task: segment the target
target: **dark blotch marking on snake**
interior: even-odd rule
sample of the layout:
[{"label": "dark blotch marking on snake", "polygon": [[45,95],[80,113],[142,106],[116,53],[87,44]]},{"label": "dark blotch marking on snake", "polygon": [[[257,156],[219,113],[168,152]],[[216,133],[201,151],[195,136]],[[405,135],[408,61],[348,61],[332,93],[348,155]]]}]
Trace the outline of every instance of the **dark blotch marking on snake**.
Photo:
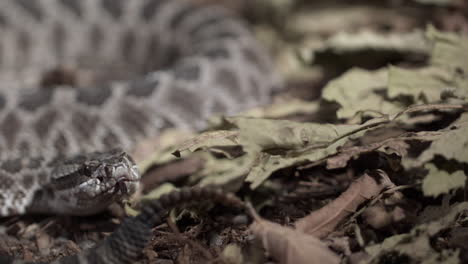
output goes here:
[{"label": "dark blotch marking on snake", "polygon": [[23,108],[23,109],[31,112],[35,111],[40,107],[49,104],[52,98],[53,93],[53,89],[42,89],[37,91],[33,94],[31,94],[25,97],[23,97],[19,104],[19,107]]},{"label": "dark blotch marking on snake", "polygon": [[90,43],[95,53],[99,52],[100,49],[101,51],[103,40],[103,34],[102,30],[99,25],[93,25],[89,33],[90,35]]},{"label": "dark blotch marking on snake", "polygon": [[103,86],[101,87],[97,87],[83,88],[78,90],[77,100],[82,103],[84,103],[91,106],[99,106],[105,103],[105,101],[111,97],[111,92],[112,94],[111,88],[107,86]]},{"label": "dark blotch marking on snake", "polygon": [[63,6],[67,7],[69,10],[77,16],[80,17],[82,17],[83,13],[82,6],[80,3],[80,1],[72,0],[60,0]]},{"label": "dark blotch marking on snake", "polygon": [[26,164],[27,168],[32,169],[36,169],[40,168],[42,164],[44,161],[44,159],[40,157],[35,157],[28,160],[30,161]]},{"label": "dark blotch marking on snake", "polygon": [[122,15],[123,13],[123,2],[129,1],[127,0],[102,0],[102,5],[114,19],[118,20]]},{"label": "dark blotch marking on snake", "polygon": [[[144,48],[146,53],[146,58],[154,58],[151,60],[145,60],[143,67],[148,72],[152,70],[159,69],[172,66],[171,62],[178,57],[178,52],[176,48],[172,45],[171,45],[160,36],[156,34],[151,37],[148,42],[146,47]],[[158,52],[163,50],[165,52]]]},{"label": "dark blotch marking on snake", "polygon": [[67,153],[68,145],[68,141],[65,136],[61,131],[54,140],[54,144],[53,142],[54,147],[57,151],[57,153]]},{"label": "dark blotch marking on snake", "polygon": [[0,168],[6,172],[13,174],[20,172],[22,169],[22,160],[19,158],[15,158],[17,159],[10,159],[2,161],[1,167]]},{"label": "dark blotch marking on snake", "polygon": [[217,99],[213,99],[212,104],[213,112],[216,113],[226,113],[228,109],[226,103],[223,102],[222,99],[218,98]]},{"label": "dark blotch marking on snake", "polygon": [[[208,28],[209,28],[209,26],[223,21],[227,19],[223,15],[225,14],[217,14],[215,15],[214,15],[210,18],[202,20],[202,21],[197,24],[192,25],[192,29],[188,32],[190,37],[197,39],[201,36],[197,36],[200,34],[203,35],[203,31]],[[202,10],[201,7],[200,10]]]},{"label": "dark blotch marking on snake", "polygon": [[10,148],[13,146],[16,141],[17,136],[22,126],[20,121],[17,117],[15,113],[11,112],[9,113],[8,113],[4,119],[1,124],[0,129],[3,135],[6,140],[5,144]]},{"label": "dark blotch marking on snake", "polygon": [[178,25],[183,24],[184,18],[187,18],[187,14],[193,12],[194,12],[194,7],[189,5],[185,6],[184,6],[179,10],[178,10],[176,14],[174,14],[168,24],[169,26],[169,30],[176,30],[178,26]]},{"label": "dark blotch marking on snake", "polygon": [[47,182],[48,182],[49,178],[48,180],[48,176],[46,172],[41,171],[41,173],[40,171],[37,175],[38,181],[38,183],[42,185],[43,184]]},{"label": "dark blotch marking on snake", "polygon": [[55,51],[57,54],[59,58],[63,58],[65,53],[65,42],[67,38],[67,32],[64,27],[62,23],[56,22],[53,28],[53,35],[52,41]]},{"label": "dark blotch marking on snake", "polygon": [[251,49],[247,48],[243,48],[242,51],[244,58],[257,68],[263,73],[267,73],[269,70],[267,65],[265,65],[265,62],[254,52]]},{"label": "dark blotch marking on snake", "polygon": [[175,68],[174,73],[174,78],[177,80],[194,81],[199,79],[200,73],[200,68],[198,64],[184,64],[180,66]]},{"label": "dark blotch marking on snake", "polygon": [[58,86],[65,85],[72,86],[76,86],[78,77],[76,71],[64,67],[59,66],[55,68],[45,72],[44,73],[40,82],[40,87],[43,89],[53,89]]},{"label": "dark blotch marking on snake", "polygon": [[130,87],[126,92],[127,95],[138,97],[147,97],[149,96],[155,91],[159,84],[159,80],[156,80],[152,82],[150,81],[136,81],[132,82]]},{"label": "dark blotch marking on snake", "polygon": [[[4,207],[6,205],[5,202],[5,198],[3,194],[1,192],[0,194],[0,207]],[[1,176],[0,178],[1,180]]]},{"label": "dark blotch marking on snake", "polygon": [[35,123],[34,126],[34,130],[41,140],[45,140],[48,136],[51,128],[53,128],[53,125],[56,121],[58,117],[58,113],[57,112],[53,110],[49,110],[42,114]]},{"label": "dark blotch marking on snake", "polygon": [[22,61],[22,63],[27,63],[28,58],[30,58],[30,53],[32,44],[28,33],[25,32],[21,32],[17,37],[16,42],[17,40],[17,45],[21,51],[21,54],[17,54],[18,57],[15,59],[18,61]]},{"label": "dark blotch marking on snake", "polygon": [[132,57],[135,47],[136,42],[137,44],[137,39],[135,36],[134,32],[130,31],[129,31],[124,34],[123,33],[122,39],[120,43],[122,43],[122,54],[124,58],[124,60],[128,62],[132,62],[133,56]]},{"label": "dark blotch marking on snake", "polygon": [[198,95],[192,92],[188,91],[181,87],[175,85],[172,89],[177,92],[170,92],[167,99],[168,103],[174,105],[174,108],[184,109],[183,112],[186,113],[189,118],[186,121],[190,122],[191,120],[195,120],[197,117],[202,115],[201,111],[203,108],[204,99],[202,95]]},{"label": "dark blotch marking on snake", "polygon": [[228,50],[224,47],[214,47],[216,48],[211,48],[203,51],[203,55],[212,59],[222,58],[225,59],[229,59],[230,55]]},{"label": "dark blotch marking on snake", "polygon": [[162,0],[158,1],[147,1],[147,3],[141,9],[141,13],[140,15],[147,21],[148,21],[152,20],[154,16],[157,12],[159,8],[160,7],[166,2],[168,1],[166,0]]},{"label": "dark blotch marking on snake", "polygon": [[3,94],[0,93],[0,110],[2,110],[5,106],[6,104],[6,100]]},{"label": "dark blotch marking on snake", "polygon": [[22,0],[16,0],[17,5],[18,4],[33,17],[38,21],[40,21],[43,19],[44,13],[43,15],[43,10],[41,10],[41,6],[38,3],[38,1]]},{"label": "dark blotch marking on snake", "polygon": [[130,132],[134,139],[138,138],[136,136],[145,136],[145,124],[150,121],[147,115],[151,113],[146,113],[140,110],[129,103],[124,102],[120,111],[119,119],[121,124],[123,128]]},{"label": "dark blotch marking on snake", "polygon": [[102,140],[104,146],[109,149],[115,147],[115,145],[119,143],[120,141],[116,134],[112,132],[112,129],[107,128],[106,131],[107,129],[106,133],[101,140]]},{"label": "dark blotch marking on snake", "polygon": [[242,94],[238,93],[237,91],[240,86],[238,79],[233,72],[228,69],[224,68],[219,68],[216,73],[215,78],[216,78],[216,82],[220,84],[220,88],[225,90],[229,95],[230,97],[235,98],[237,99],[235,100],[242,100]]},{"label": "dark blotch marking on snake", "polygon": [[3,13],[1,12],[4,10],[0,10],[0,25],[5,26],[7,26],[9,23],[7,19]]},{"label": "dark blotch marking on snake", "polygon": [[13,179],[7,175],[4,174],[4,172],[0,172],[0,189],[6,190],[12,188],[12,187],[15,183]]},{"label": "dark blotch marking on snake", "polygon": [[90,114],[87,114],[82,112],[76,111],[72,117],[72,124],[74,128],[75,132],[76,130],[81,139],[86,141],[87,140],[91,139],[96,129],[99,124],[99,118]]},{"label": "dark blotch marking on snake", "polygon": [[35,176],[31,174],[27,173],[29,174],[24,174],[22,181],[23,185],[26,189],[30,189],[33,185],[35,182]]}]

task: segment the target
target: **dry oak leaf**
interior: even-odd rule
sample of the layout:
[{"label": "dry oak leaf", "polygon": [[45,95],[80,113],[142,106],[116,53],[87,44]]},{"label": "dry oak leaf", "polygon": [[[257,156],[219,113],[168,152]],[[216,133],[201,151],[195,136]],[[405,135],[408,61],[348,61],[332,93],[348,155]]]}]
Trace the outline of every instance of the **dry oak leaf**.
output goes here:
[{"label": "dry oak leaf", "polygon": [[256,217],[255,221],[251,224],[250,229],[256,236],[260,238],[265,249],[278,263],[283,264],[336,264],[340,263],[340,258],[333,252],[322,242],[317,238],[294,229],[276,223],[261,219],[260,217]]},{"label": "dry oak leaf", "polygon": [[[365,174],[353,182],[348,189],[332,202],[325,206],[296,221],[295,225],[297,230],[321,238],[325,237],[334,230],[339,223],[350,214],[354,213],[360,204],[378,195],[381,191],[395,186],[384,172],[380,170],[378,170],[375,177],[371,177],[369,174]],[[378,176],[378,180],[374,179]]]}]

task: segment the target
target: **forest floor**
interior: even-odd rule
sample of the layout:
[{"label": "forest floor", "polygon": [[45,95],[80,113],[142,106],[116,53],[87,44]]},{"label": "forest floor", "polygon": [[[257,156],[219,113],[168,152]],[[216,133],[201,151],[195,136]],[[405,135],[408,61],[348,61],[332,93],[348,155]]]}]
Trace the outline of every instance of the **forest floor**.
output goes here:
[{"label": "forest floor", "polygon": [[[0,238],[0,252],[30,260],[50,261],[92,247],[118,227],[125,215],[134,215],[145,201],[185,186],[217,184],[252,204],[253,220],[244,213],[217,205],[210,204],[179,208],[171,212],[166,223],[155,228],[153,240],[143,253],[141,263],[386,263],[468,263],[468,45],[468,5],[462,1],[311,1],[289,0],[279,1],[257,0],[225,3],[248,20],[260,40],[271,49],[280,73],[286,80],[286,88],[277,94],[272,104],[231,117],[214,117],[205,131],[193,134],[169,129],[159,137],[157,151],[140,163],[145,188],[140,196],[126,204],[113,206],[106,212],[93,217],[77,218],[51,216],[17,217],[1,220],[5,235]],[[234,225],[232,219],[243,220]]]}]

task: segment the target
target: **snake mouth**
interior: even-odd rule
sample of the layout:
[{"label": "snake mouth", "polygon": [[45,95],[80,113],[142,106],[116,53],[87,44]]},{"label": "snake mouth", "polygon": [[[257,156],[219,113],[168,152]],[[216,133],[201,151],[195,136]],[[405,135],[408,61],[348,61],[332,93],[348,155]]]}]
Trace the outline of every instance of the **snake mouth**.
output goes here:
[{"label": "snake mouth", "polygon": [[114,194],[116,194],[120,192],[123,195],[128,195],[129,193],[129,192],[126,181],[127,182],[131,182],[131,180],[123,178],[123,179],[118,180],[114,187],[113,195]]}]

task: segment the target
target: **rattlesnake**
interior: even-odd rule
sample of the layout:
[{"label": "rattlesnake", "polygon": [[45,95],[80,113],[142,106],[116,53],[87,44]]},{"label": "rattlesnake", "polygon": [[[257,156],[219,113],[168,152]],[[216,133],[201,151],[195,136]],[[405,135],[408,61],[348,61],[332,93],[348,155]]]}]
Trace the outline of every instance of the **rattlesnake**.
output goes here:
[{"label": "rattlesnake", "polygon": [[[216,6],[195,5],[186,1],[160,0],[1,0],[0,5],[0,154],[0,216],[31,213],[48,213],[86,215],[97,212],[116,200],[133,193],[137,188],[140,176],[129,154],[139,141],[157,135],[163,128],[199,129],[204,127],[206,119],[216,113],[230,114],[268,101],[272,91],[281,85],[264,48],[260,46],[244,24],[225,10]],[[70,77],[55,83],[57,73]]]}]

